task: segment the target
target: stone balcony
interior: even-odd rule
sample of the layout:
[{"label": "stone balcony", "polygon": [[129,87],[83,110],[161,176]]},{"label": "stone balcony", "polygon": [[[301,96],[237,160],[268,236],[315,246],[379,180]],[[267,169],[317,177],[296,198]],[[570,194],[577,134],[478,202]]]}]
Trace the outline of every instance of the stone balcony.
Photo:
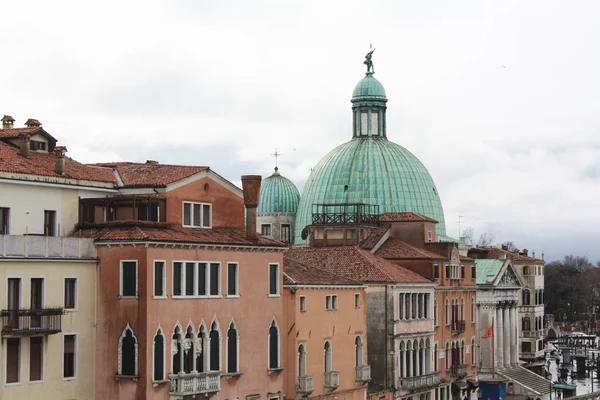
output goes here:
[{"label": "stone balcony", "polygon": [[297,390],[298,394],[307,395],[313,392],[314,390],[314,380],[313,376],[308,376],[304,375],[306,376],[299,376],[298,381],[298,385]]},{"label": "stone balcony", "polygon": [[465,330],[465,321],[463,320],[454,320],[456,321],[452,321],[452,335],[457,335],[463,333]]},{"label": "stone balcony", "polygon": [[364,383],[370,381],[371,377],[371,370],[370,365],[362,365],[356,367],[356,374],[355,379],[357,382]]},{"label": "stone balcony", "polygon": [[467,376],[467,365],[465,364],[458,364],[456,365],[452,365],[450,369],[450,375],[455,378],[461,379]]},{"label": "stone balcony", "polygon": [[186,396],[193,396],[201,394],[213,394],[221,390],[220,379],[221,375],[220,371],[210,371],[212,372],[193,373],[169,375],[170,383],[170,390],[169,392],[171,400],[182,400]]},{"label": "stone balcony", "polygon": [[339,372],[335,371],[324,372],[324,387],[329,390],[333,390],[339,387]]},{"label": "stone balcony", "polygon": [[414,391],[427,388],[432,387],[440,383],[440,376],[439,372],[435,372],[428,374],[419,376],[411,377],[399,378],[401,389],[408,391]]},{"label": "stone balcony", "polygon": [[0,258],[26,258],[49,259],[97,259],[97,253],[92,239],[86,238],[60,237],[29,235],[0,235]]}]

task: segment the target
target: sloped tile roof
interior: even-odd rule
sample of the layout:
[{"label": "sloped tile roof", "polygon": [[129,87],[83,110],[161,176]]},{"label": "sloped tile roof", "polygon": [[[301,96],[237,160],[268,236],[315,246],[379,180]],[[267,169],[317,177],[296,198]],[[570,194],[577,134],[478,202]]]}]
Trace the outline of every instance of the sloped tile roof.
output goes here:
[{"label": "sloped tile roof", "polygon": [[425,259],[427,260],[434,259],[438,260],[446,258],[441,255],[427,250],[418,248],[396,238],[391,237],[386,240],[386,242],[377,250],[376,255],[387,259]]},{"label": "sloped tile roof", "polygon": [[540,259],[523,255],[516,252],[493,247],[486,248],[482,247],[483,248],[471,248],[469,251],[476,254],[485,254],[487,251],[487,258],[491,258],[498,259],[501,255],[505,255],[507,259],[510,259],[514,261],[523,261],[536,263],[544,265],[545,261]]},{"label": "sloped tile roof", "polygon": [[376,245],[390,228],[392,226],[389,224],[383,224],[371,231],[371,232],[363,242],[361,245],[361,248],[371,250]]},{"label": "sloped tile roof", "polygon": [[165,186],[208,169],[206,166],[190,166],[162,164],[155,162],[138,163],[132,162],[115,162],[111,163],[102,163],[93,165],[113,168],[117,171],[125,187]]},{"label": "sloped tile roof", "polygon": [[62,177],[74,179],[116,183],[115,177],[113,173],[110,169],[82,164],[67,157],[65,159],[65,175],[60,175],[55,172],[55,158],[54,154],[31,151],[29,157],[22,156],[18,148],[10,144],[0,141],[0,172],[4,172],[53,177]]},{"label": "sloped tile roof", "polygon": [[328,272],[344,278],[352,279],[367,283],[430,283],[432,282],[415,273],[388,261],[356,246],[342,246],[344,247],[321,248],[293,248],[286,251],[285,256],[304,264],[313,265]]},{"label": "sloped tile roof", "polygon": [[321,269],[313,265],[304,264],[284,255],[284,285],[320,285],[324,286],[331,285],[362,285],[362,282],[342,277]]},{"label": "sloped tile roof", "polygon": [[420,221],[437,223],[438,221],[432,218],[428,217],[424,215],[413,212],[389,212],[380,214],[380,222],[399,222]]},{"label": "sloped tile roof", "polygon": [[33,134],[37,132],[38,131],[43,131],[42,127],[37,127],[14,128],[4,129],[0,129],[0,138],[18,138],[20,134],[29,133],[29,134]]},{"label": "sloped tile roof", "polygon": [[286,244],[258,235],[256,240],[247,239],[245,230],[233,228],[214,228],[210,229],[192,228],[184,228],[180,226],[146,221],[115,221],[110,223],[82,225],[70,234],[71,237],[83,237],[92,238],[98,241],[127,241],[158,242],[225,245],[286,247]]}]

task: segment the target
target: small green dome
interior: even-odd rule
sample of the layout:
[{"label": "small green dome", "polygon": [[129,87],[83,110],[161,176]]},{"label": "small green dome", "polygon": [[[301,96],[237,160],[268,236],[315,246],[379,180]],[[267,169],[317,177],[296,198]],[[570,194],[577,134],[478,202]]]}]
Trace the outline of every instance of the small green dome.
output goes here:
[{"label": "small green dome", "polygon": [[262,181],[260,193],[259,204],[257,210],[258,213],[296,213],[300,199],[299,191],[291,181],[280,174],[276,166],[274,173]]},{"label": "small green dome", "polygon": [[358,82],[353,91],[352,102],[363,100],[382,100],[387,101],[386,94],[385,90],[382,84],[374,77],[372,72],[368,72],[365,77]]}]

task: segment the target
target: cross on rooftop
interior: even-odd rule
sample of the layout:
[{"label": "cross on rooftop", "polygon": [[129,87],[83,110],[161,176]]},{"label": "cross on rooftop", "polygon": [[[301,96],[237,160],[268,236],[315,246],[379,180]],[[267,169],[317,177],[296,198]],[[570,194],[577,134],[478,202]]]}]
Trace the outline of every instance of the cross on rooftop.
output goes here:
[{"label": "cross on rooftop", "polygon": [[284,154],[281,153],[278,153],[277,147],[275,151],[275,152],[271,154],[271,155],[275,157],[276,167],[277,167],[278,163],[277,165],[278,157]]}]

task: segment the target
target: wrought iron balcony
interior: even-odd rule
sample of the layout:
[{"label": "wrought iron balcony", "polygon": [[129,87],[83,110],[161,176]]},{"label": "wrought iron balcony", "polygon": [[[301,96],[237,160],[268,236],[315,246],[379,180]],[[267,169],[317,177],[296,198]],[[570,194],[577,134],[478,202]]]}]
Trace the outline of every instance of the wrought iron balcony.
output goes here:
[{"label": "wrought iron balcony", "polygon": [[338,387],[339,387],[339,372],[335,371],[324,372],[324,385],[326,389],[334,389]]},{"label": "wrought iron balcony", "polygon": [[313,204],[312,209],[312,225],[371,225],[375,226],[379,224],[379,206],[360,203],[342,203],[338,204]]},{"label": "wrought iron balcony", "polygon": [[220,371],[212,371],[209,372],[181,374],[169,375],[170,383],[170,395],[175,396],[191,396],[199,394],[207,394],[220,391]]},{"label": "wrought iron balcony", "polygon": [[463,320],[454,320],[456,321],[452,321],[452,334],[455,335],[462,333],[465,331],[465,321]]},{"label": "wrought iron balcony", "polygon": [[354,379],[358,382],[366,382],[370,381],[371,377],[371,370],[370,365],[362,365],[356,367],[356,379]]},{"label": "wrought iron balcony", "polygon": [[2,310],[1,314],[2,320],[2,335],[10,337],[23,336],[56,334],[61,332],[61,325],[63,312],[63,308],[45,308],[39,309]]},{"label": "wrought iron balcony", "polygon": [[297,391],[299,394],[303,394],[306,395],[312,393],[314,390],[314,380],[313,376],[308,376],[304,375],[306,376],[299,376],[298,381],[298,386]]},{"label": "wrought iron balcony", "polygon": [[400,378],[400,385],[401,389],[409,391],[413,391],[435,386],[440,383],[440,376],[439,372],[434,372],[429,374],[420,376]]},{"label": "wrought iron balcony", "polygon": [[450,371],[451,376],[455,378],[463,378],[467,376],[467,365],[465,364],[458,364],[456,365],[452,365]]}]

